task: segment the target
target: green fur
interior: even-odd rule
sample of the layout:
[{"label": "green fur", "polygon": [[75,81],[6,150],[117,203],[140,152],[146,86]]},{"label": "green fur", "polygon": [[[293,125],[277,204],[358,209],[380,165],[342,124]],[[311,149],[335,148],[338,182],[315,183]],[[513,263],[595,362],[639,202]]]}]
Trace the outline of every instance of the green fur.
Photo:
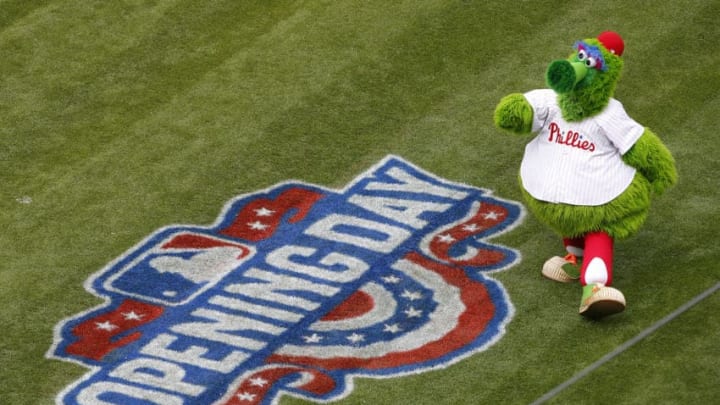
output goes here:
[{"label": "green fur", "polygon": [[[605,108],[613,95],[623,67],[623,62],[621,58],[607,51],[601,47],[604,59],[608,67],[607,71],[603,72],[593,69],[589,69],[586,76],[575,87],[572,91],[559,94],[558,103],[562,111],[563,117],[567,122],[578,121],[597,114]],[[596,39],[586,39],[585,42],[591,45],[600,45]],[[571,62],[578,61],[577,56],[574,52],[567,60]]]},{"label": "green fur", "polygon": [[571,91],[575,85],[576,74],[574,69],[570,62],[566,60],[556,60],[550,64],[546,72],[546,81],[547,85],[558,93],[565,93]]},{"label": "green fur", "polygon": [[563,237],[578,237],[593,231],[605,231],[612,237],[618,239],[625,239],[635,234],[641,227],[647,216],[650,205],[650,183],[643,175],[637,172],[630,186],[618,197],[606,204],[598,206],[580,206],[545,202],[534,198],[521,187],[528,208],[538,219]]},{"label": "green fur", "polygon": [[531,106],[522,94],[518,93],[513,93],[502,98],[495,110],[494,115],[494,119],[495,125],[499,128],[519,134],[529,134],[532,128],[533,114],[533,110]]},{"label": "green fur", "polygon": [[643,135],[623,157],[625,163],[635,168],[650,181],[653,191],[657,194],[662,194],[665,190],[674,185],[677,181],[678,176],[675,165],[675,162],[670,152],[658,137],[650,129],[646,128]]}]

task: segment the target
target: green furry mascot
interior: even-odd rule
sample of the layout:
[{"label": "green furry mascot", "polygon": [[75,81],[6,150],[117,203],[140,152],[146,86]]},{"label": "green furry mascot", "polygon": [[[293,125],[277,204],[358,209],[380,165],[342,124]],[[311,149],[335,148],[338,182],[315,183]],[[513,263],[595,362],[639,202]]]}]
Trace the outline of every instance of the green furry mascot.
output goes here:
[{"label": "green furry mascot", "polygon": [[616,32],[606,31],[595,38],[576,41],[573,52],[567,59],[551,62],[546,73],[546,83],[551,88],[507,95],[501,100],[494,113],[495,124],[500,128],[518,134],[537,134],[526,146],[520,170],[520,184],[529,209],[540,220],[561,235],[567,252],[565,257],[556,256],[545,262],[541,274],[555,281],[570,282],[579,278],[583,289],[579,313],[590,318],[598,318],[623,311],[626,305],[625,298],[619,290],[610,287],[612,280],[613,242],[636,234],[648,215],[651,193],[660,194],[677,181],[674,159],[655,133],[629,118],[621,103],[612,97],[623,66],[624,41]]}]

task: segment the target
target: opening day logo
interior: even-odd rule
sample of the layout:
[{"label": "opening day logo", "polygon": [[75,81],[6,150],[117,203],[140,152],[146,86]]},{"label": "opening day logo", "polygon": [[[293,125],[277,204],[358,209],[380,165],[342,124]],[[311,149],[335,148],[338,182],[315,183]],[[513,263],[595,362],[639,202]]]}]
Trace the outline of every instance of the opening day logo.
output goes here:
[{"label": "opening day logo", "polygon": [[48,357],[79,363],[90,370],[56,397],[59,404],[271,404],[286,394],[321,403],[350,395],[355,377],[392,377],[444,367],[483,350],[501,338],[514,310],[502,285],[487,275],[518,263],[517,251],[491,243],[487,240],[518,225],[525,214],[520,204],[495,197],[485,190],[444,180],[390,155],[343,189],[333,190],[298,182],[285,183],[229,201],[213,226],[171,226],[160,229],[92,276],[86,283],[86,290],[105,299],[106,303],[58,323]]}]

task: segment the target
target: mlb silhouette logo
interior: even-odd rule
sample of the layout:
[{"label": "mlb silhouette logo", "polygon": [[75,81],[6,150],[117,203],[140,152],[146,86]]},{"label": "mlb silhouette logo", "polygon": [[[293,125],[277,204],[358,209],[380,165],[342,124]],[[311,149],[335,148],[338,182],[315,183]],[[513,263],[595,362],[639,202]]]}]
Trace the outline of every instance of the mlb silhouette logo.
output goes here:
[{"label": "mlb silhouette logo", "polygon": [[132,256],[125,258],[109,271],[115,275],[104,282],[105,290],[121,293],[125,295],[167,305],[176,305],[186,303],[194,297],[211,287],[231,271],[252,257],[254,249],[250,246],[205,233],[188,230],[165,230],[153,236]]}]

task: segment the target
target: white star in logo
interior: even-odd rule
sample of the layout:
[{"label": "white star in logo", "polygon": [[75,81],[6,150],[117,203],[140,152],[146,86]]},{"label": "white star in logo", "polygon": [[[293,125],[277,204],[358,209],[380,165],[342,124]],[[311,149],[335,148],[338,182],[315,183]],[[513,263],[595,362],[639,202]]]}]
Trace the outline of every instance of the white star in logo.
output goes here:
[{"label": "white star in logo", "polygon": [[439,241],[445,243],[451,243],[455,241],[455,238],[453,237],[449,234],[442,234],[444,235],[439,235],[438,238]]},{"label": "white star in logo", "polygon": [[249,381],[252,386],[263,387],[268,384],[268,380],[265,379],[261,377],[254,377],[256,378],[251,378]]},{"label": "white star in logo", "polygon": [[264,217],[273,216],[271,215],[275,213],[275,211],[267,209],[268,208],[262,207],[260,209],[256,209],[254,210],[257,216],[262,217]]},{"label": "white star in logo", "polygon": [[385,324],[384,331],[385,332],[395,333],[399,333],[402,330],[397,323],[391,325]]},{"label": "white star in logo", "polygon": [[419,292],[411,292],[407,290],[403,290],[405,291],[401,294],[401,297],[409,299],[411,301],[412,301],[423,298],[422,297],[422,293],[421,295]]},{"label": "white star in logo", "polygon": [[250,393],[246,392],[242,392],[235,396],[240,400],[243,401],[253,401],[256,396],[255,394]]},{"label": "white star in logo", "polygon": [[382,277],[383,281],[384,281],[389,284],[396,284],[400,282],[400,278],[399,278],[395,276],[385,276],[387,277]]},{"label": "white star in logo", "polygon": [[259,221],[256,221],[254,222],[246,224],[252,229],[255,230],[264,230],[268,228],[270,226]]},{"label": "white star in logo", "polygon": [[303,340],[304,339],[306,343],[318,343],[324,338],[316,333],[314,333],[310,336],[303,336]]},{"label": "white star in logo", "polygon": [[407,316],[409,318],[419,317],[422,315],[422,311],[414,308],[412,307],[410,307],[410,308],[404,311],[403,311]]},{"label": "white star in logo", "polygon": [[96,326],[97,329],[107,331],[111,331],[118,328],[119,327],[113,324],[109,321],[104,321],[106,322],[95,322]]},{"label": "white star in logo", "polygon": [[140,321],[146,315],[142,314],[139,314],[134,311],[131,311],[126,313],[122,313],[124,319],[129,321],[131,320],[136,321]]},{"label": "white star in logo", "polygon": [[472,223],[464,225],[462,229],[467,232],[475,232],[481,229],[481,227],[476,224]]},{"label": "white star in logo", "polygon": [[347,337],[347,339],[353,343],[357,343],[364,340],[365,339],[364,335],[362,335],[357,333],[353,333],[353,334]]},{"label": "white star in logo", "polygon": [[496,220],[497,219],[501,216],[502,216],[502,213],[498,213],[493,211],[491,211],[482,215],[486,219]]}]

